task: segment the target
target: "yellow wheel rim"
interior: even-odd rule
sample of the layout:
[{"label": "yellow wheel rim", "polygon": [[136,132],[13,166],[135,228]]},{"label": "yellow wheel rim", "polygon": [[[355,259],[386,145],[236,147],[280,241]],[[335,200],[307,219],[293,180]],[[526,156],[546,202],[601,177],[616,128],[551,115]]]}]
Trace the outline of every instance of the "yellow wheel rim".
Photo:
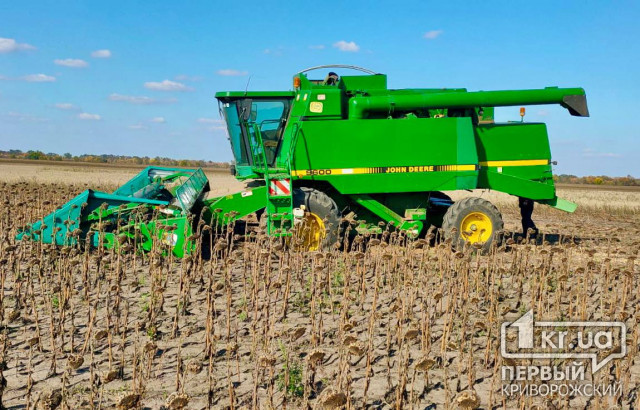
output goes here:
[{"label": "yellow wheel rim", "polygon": [[326,235],[325,225],[322,219],[317,215],[311,212],[305,212],[301,229],[302,243],[303,248],[309,251],[319,250],[321,246],[322,242]]},{"label": "yellow wheel rim", "polygon": [[483,243],[489,240],[493,232],[493,226],[489,216],[481,212],[473,212],[464,217],[460,225],[460,234],[462,239],[472,244],[477,243]]}]

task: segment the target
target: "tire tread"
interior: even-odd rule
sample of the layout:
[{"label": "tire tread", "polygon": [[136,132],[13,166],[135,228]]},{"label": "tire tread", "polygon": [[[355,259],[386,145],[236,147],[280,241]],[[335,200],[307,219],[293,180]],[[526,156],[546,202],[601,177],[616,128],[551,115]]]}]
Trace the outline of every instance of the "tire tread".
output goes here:
[{"label": "tire tread", "polygon": [[442,227],[445,239],[451,238],[454,247],[459,247],[464,245],[464,241],[460,239],[459,232],[453,233],[451,229],[455,228],[459,230],[459,223],[461,215],[466,209],[481,208],[486,208],[487,213],[492,220],[496,222],[493,228],[493,237],[485,243],[484,250],[488,250],[495,237],[496,232],[503,230],[504,224],[501,213],[496,206],[489,201],[485,199],[477,197],[468,197],[454,203],[447,211],[444,216]]}]

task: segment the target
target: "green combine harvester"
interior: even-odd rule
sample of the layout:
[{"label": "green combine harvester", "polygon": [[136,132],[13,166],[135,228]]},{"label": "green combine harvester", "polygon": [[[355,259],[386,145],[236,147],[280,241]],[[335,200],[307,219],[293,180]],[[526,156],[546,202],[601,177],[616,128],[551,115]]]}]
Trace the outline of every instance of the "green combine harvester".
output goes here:
[{"label": "green combine harvester", "polygon": [[[549,87],[543,89],[469,92],[465,89],[387,89],[387,76],[354,66],[333,65],[310,68],[293,76],[293,90],[269,92],[220,92],[215,95],[227,126],[235,163],[231,170],[237,179],[250,182],[244,191],[219,197],[210,197],[208,182],[202,170],[150,167],[111,194],[88,190],[46,217],[21,231],[17,237],[70,246],[80,241],[95,246],[169,250],[179,257],[194,251],[193,233],[199,219],[222,226],[255,213],[263,219],[268,235],[279,237],[297,235],[296,242],[306,250],[320,250],[336,242],[343,217],[349,216],[361,234],[381,233],[381,221],[415,238],[432,226],[439,227],[455,246],[470,244],[487,249],[504,226],[498,209],[487,200],[473,196],[454,203],[445,192],[458,190],[491,189],[573,213],[577,205],[556,196],[546,124],[522,122],[494,123],[494,107],[559,104],[575,116],[589,116],[584,89]],[[365,75],[346,76],[331,72],[323,79],[310,79],[307,74],[310,70],[339,68],[361,70]]]}]

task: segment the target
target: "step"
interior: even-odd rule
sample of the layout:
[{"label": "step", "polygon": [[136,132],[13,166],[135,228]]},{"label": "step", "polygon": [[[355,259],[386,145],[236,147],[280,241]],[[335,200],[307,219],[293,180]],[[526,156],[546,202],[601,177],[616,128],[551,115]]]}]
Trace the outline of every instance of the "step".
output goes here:
[{"label": "step", "polygon": [[277,173],[273,174],[269,174],[268,179],[270,180],[274,180],[291,179],[291,175],[287,173]]}]

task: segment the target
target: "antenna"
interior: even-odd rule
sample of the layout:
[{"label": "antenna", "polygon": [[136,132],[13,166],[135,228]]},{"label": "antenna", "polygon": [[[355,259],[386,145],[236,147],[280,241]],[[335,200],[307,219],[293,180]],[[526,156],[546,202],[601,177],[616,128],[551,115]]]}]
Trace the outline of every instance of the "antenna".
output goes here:
[{"label": "antenna", "polygon": [[252,76],[250,75],[247,82],[245,89],[245,96],[246,96],[251,79]]}]

